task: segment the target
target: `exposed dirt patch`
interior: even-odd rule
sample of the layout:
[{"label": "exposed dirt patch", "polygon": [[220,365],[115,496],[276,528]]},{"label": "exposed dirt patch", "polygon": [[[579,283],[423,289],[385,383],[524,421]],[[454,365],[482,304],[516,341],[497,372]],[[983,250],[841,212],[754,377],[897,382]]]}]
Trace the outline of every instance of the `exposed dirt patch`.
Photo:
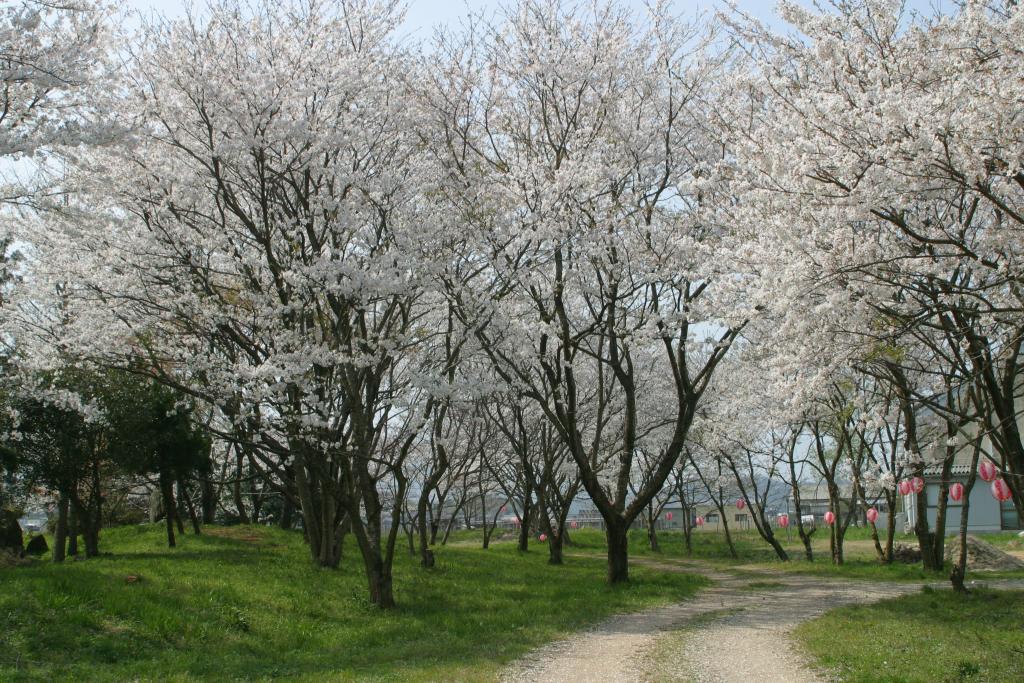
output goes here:
[{"label": "exposed dirt patch", "polygon": [[[967,535],[967,565],[970,569],[993,570],[1011,570],[1024,569],[1024,560],[1001,550],[994,545],[976,537]],[[954,537],[946,542],[944,553],[947,562],[955,561],[959,557],[960,547],[959,537]]]},{"label": "exposed dirt patch", "polygon": [[203,533],[215,537],[231,539],[265,547],[277,547],[281,544],[268,543],[264,537],[253,533],[249,530],[241,527],[216,527],[210,526],[203,528]]}]

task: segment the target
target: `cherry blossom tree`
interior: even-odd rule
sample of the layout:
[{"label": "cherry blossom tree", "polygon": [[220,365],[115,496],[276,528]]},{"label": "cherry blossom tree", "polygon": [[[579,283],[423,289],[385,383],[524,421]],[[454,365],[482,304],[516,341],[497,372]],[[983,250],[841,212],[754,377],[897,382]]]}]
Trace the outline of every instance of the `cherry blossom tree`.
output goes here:
[{"label": "cherry blossom tree", "polygon": [[[701,130],[708,105],[706,89],[721,65],[705,48],[711,38],[659,11],[643,22],[613,3],[586,9],[548,0],[525,0],[510,8],[496,25],[477,25],[461,35],[442,37],[431,61],[425,105],[442,132],[433,149],[451,177],[444,190],[465,230],[478,244],[472,253],[481,270],[472,284],[451,293],[499,376],[543,410],[579,468],[585,490],[604,519],[608,543],[608,581],[627,580],[627,529],[662,487],[684,449],[690,424],[712,375],[749,313],[727,303],[736,288],[730,274],[726,233],[702,217],[703,206],[713,202],[714,190],[702,182],[702,169],[722,152]],[[640,443],[659,454],[647,486],[630,495],[629,486]]]},{"label": "cherry blossom tree", "polygon": [[[391,569],[398,524],[385,528],[384,519],[398,520],[404,495],[384,495],[386,486],[401,479],[402,466],[433,408],[432,394],[419,376],[422,350],[435,332],[430,283],[436,224],[422,194],[426,168],[417,155],[415,110],[404,96],[411,66],[389,36],[401,15],[395,2],[212,4],[203,15],[151,23],[130,50],[119,113],[134,135],[125,143],[81,162],[77,224],[45,246],[66,257],[46,264],[51,269],[66,267],[72,240],[78,252],[74,266],[80,303],[113,319],[111,334],[154,375],[210,403],[226,418],[225,436],[245,445],[294,486],[313,560],[328,567],[338,564],[343,523],[350,525],[365,566],[371,602],[383,608],[394,606]],[[77,338],[94,357],[105,356],[102,346]]]},{"label": "cherry blossom tree", "polygon": [[[726,172],[736,180],[736,222],[759,232],[775,271],[790,284],[779,289],[777,310],[789,309],[784,325],[803,328],[812,340],[823,329],[831,355],[845,348],[848,359],[863,359],[879,352],[879,340],[898,350],[940,336],[945,353],[959,364],[960,392],[976,381],[986,394],[989,413],[983,416],[1020,510],[1021,443],[1018,422],[1020,348],[1022,337],[1020,204],[1022,200],[1020,105],[1005,85],[1019,78],[1024,62],[1021,46],[1022,14],[1016,3],[968,2],[946,17],[911,14],[896,0],[842,2],[825,9],[809,9],[792,2],[779,3],[782,17],[796,29],[784,35],[743,17],[727,19],[749,59],[749,68],[734,71],[737,93],[731,107],[721,108],[720,126],[729,133],[734,154]],[[805,316],[811,301],[824,320]],[[805,355],[817,346],[812,342],[793,355]]]}]

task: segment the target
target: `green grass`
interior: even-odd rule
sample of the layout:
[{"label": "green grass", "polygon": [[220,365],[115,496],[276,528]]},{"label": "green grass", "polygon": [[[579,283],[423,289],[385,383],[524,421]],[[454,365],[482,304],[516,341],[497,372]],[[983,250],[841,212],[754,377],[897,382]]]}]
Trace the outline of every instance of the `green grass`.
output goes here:
[{"label": "green grass", "polygon": [[836,671],[840,679],[852,683],[929,683],[961,681],[995,682],[1024,681],[1024,634],[1021,617],[1024,612],[1024,591],[988,591],[979,589],[965,596],[948,591],[926,591],[869,605],[839,608],[797,628],[795,634],[820,665]]},{"label": "green grass", "polygon": [[340,572],[313,568],[300,534],[261,527],[210,528],[202,537],[185,536],[174,551],[164,546],[160,527],[142,526],[105,530],[101,545],[112,554],[85,561],[0,569],[0,681],[86,680],[91,681],[303,680],[310,681],[386,680],[390,681],[493,680],[503,664],[538,645],[612,614],[685,599],[707,582],[698,576],[634,568],[629,585],[611,588],[603,583],[605,567],[601,559],[569,558],[563,567],[548,567],[543,547],[521,556],[506,542],[486,551],[466,545],[438,548],[438,567],[422,571],[402,550],[394,568],[398,609],[384,614],[367,605],[365,582],[354,546],[350,544]]}]

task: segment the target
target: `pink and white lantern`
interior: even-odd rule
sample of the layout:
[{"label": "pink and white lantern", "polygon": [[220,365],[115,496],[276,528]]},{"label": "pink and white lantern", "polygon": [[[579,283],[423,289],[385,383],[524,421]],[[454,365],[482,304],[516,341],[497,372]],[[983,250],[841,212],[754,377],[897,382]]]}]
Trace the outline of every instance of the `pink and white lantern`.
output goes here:
[{"label": "pink and white lantern", "polygon": [[963,498],[964,488],[961,483],[953,483],[949,489],[949,494],[950,498],[954,501],[959,501]]},{"label": "pink and white lantern", "polygon": [[739,498],[736,502],[736,508],[740,510],[744,509],[745,505],[745,500]]},{"label": "pink and white lantern", "polygon": [[673,517],[673,513],[671,512],[667,512],[665,517],[667,521],[672,521]]},{"label": "pink and white lantern", "polygon": [[547,535],[543,533],[541,533],[539,537],[540,542],[545,542],[547,539]]},{"label": "pink and white lantern", "polygon": [[873,524],[877,521],[879,514],[877,508],[871,507],[866,512],[866,517],[869,522]]},{"label": "pink and white lantern", "polygon": [[919,494],[924,490],[925,484],[924,480],[920,477],[915,477],[910,480],[911,488],[913,492]]},{"label": "pink and white lantern", "polygon": [[827,511],[824,515],[824,520],[826,524],[831,526],[835,521],[835,514],[831,511]]},{"label": "pink and white lantern", "polygon": [[1010,499],[1012,497],[1012,493],[1009,487],[1003,479],[997,479],[991,482],[991,493],[998,501],[1003,502]]},{"label": "pink and white lantern", "polygon": [[992,482],[997,479],[999,473],[994,463],[988,460],[983,460],[979,466],[978,472],[980,477],[986,482]]},{"label": "pink and white lantern", "polygon": [[778,525],[782,528],[787,528],[789,524],[789,518],[788,514],[780,514],[777,518]]},{"label": "pink and white lantern", "polygon": [[705,522],[704,518],[701,516],[697,516],[695,522],[697,526],[703,526]]},{"label": "pink and white lantern", "polygon": [[570,525],[572,529],[577,529],[578,527],[578,522],[574,520],[572,521],[571,521]]},{"label": "pink and white lantern", "polygon": [[899,494],[904,496],[908,495],[911,491],[911,482],[908,480],[903,480],[898,483],[898,490]]}]

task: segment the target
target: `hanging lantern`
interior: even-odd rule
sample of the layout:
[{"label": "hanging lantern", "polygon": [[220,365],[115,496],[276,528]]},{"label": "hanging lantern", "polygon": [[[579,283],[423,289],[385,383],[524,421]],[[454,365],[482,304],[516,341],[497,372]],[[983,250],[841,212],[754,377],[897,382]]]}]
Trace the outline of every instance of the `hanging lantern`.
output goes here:
[{"label": "hanging lantern", "polygon": [[835,521],[835,515],[831,510],[824,513],[824,520],[826,524],[831,526]]},{"label": "hanging lantern", "polygon": [[997,479],[999,473],[994,463],[988,460],[983,460],[979,466],[979,476],[986,482],[991,482]]},{"label": "hanging lantern", "polygon": [[963,498],[964,488],[961,483],[953,483],[949,489],[949,494],[950,498],[954,501],[959,501]]},{"label": "hanging lantern", "polygon": [[665,517],[667,521],[671,521],[673,518],[673,513],[671,512],[667,512]]},{"label": "hanging lantern", "polygon": [[697,516],[695,522],[697,526],[703,526],[705,522],[704,518],[701,516]]},{"label": "hanging lantern", "polygon": [[574,529],[578,528],[578,522],[574,520],[570,523],[571,528]]},{"label": "hanging lantern", "polygon": [[1003,502],[1010,499],[1012,497],[1012,493],[1009,488],[1009,487],[1003,479],[996,479],[991,484],[991,490],[992,494],[998,501]]},{"label": "hanging lantern", "polygon": [[925,488],[925,484],[924,480],[920,477],[915,477],[910,480],[911,487],[913,492],[918,494],[922,492]]},{"label": "hanging lantern", "polygon": [[780,514],[777,518],[778,525],[782,528],[787,528],[789,524],[789,518],[788,514]]},{"label": "hanging lantern", "polygon": [[547,536],[545,533],[541,533],[539,537],[540,542],[544,542],[547,540]]},{"label": "hanging lantern", "polygon": [[518,515],[514,519],[514,523],[517,527],[518,526],[522,523]]},{"label": "hanging lantern", "polygon": [[869,522],[873,524],[877,521],[879,514],[877,508],[871,507],[866,512],[866,517]]},{"label": "hanging lantern", "polygon": [[739,498],[736,502],[736,508],[740,510],[744,509],[745,505],[745,500]]},{"label": "hanging lantern", "polygon": [[911,484],[909,480],[901,480],[898,485],[898,490],[900,494],[906,496],[911,492]]}]

